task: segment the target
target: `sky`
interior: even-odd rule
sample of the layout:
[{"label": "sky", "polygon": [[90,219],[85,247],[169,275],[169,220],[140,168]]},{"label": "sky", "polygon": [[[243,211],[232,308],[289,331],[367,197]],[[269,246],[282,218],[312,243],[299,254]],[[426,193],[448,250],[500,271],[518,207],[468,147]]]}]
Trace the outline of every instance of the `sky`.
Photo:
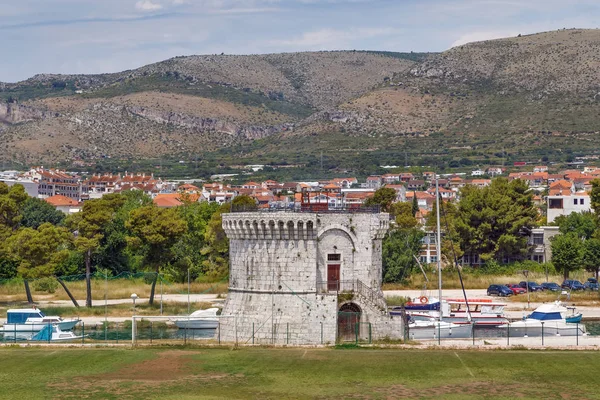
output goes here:
[{"label": "sky", "polygon": [[176,56],[199,54],[250,54],[326,50],[372,50],[436,52],[469,42],[567,28],[596,28],[600,26],[600,1],[596,0],[242,0],[0,0],[0,82],[14,82],[26,79],[38,73],[74,73],[81,74],[115,72],[134,68]]}]

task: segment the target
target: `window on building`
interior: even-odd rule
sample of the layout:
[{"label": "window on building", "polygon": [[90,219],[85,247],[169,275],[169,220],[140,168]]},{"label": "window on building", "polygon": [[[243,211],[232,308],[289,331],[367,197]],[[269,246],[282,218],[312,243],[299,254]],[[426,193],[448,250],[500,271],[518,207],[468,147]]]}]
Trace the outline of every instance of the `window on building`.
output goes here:
[{"label": "window on building", "polygon": [[544,244],[544,240],[543,233],[534,233],[533,236],[533,244],[536,245],[540,245]]},{"label": "window on building", "polygon": [[574,206],[575,205],[579,204],[578,203],[578,199],[577,198],[573,199]]},{"label": "window on building", "polygon": [[580,198],[580,205],[584,205],[584,200],[586,200],[582,198],[581,200]]},{"label": "window on building", "polygon": [[341,254],[328,254],[327,257],[327,261],[340,261],[341,259]]},{"label": "window on building", "polygon": [[562,209],[563,207],[563,199],[549,199],[549,208],[552,209]]},{"label": "window on building", "polygon": [[542,263],[543,261],[543,255],[532,255],[532,261],[539,262],[537,263]]}]

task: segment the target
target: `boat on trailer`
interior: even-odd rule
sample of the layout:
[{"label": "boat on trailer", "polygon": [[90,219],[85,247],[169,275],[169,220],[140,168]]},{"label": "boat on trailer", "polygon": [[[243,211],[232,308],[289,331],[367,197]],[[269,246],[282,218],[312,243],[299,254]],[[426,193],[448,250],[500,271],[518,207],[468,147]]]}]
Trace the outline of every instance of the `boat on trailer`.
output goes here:
[{"label": "boat on trailer", "polygon": [[22,309],[11,309],[7,310],[7,322],[0,328],[0,332],[4,334],[4,339],[18,338],[25,339],[29,338],[50,324],[56,324],[61,330],[66,331],[72,330],[81,320],[76,318],[70,319],[64,319],[59,316],[46,316],[39,308],[33,307]]},{"label": "boat on trailer", "polygon": [[218,325],[218,320],[217,313],[219,309],[215,307],[204,310],[198,310],[185,317],[178,318],[173,321],[178,328],[183,329],[216,329]]},{"label": "boat on trailer", "polygon": [[549,336],[574,336],[587,335],[585,325],[577,323],[568,322],[567,318],[571,315],[576,315],[577,317],[570,320],[581,319],[579,315],[574,314],[574,309],[563,306],[559,300],[553,303],[543,304],[534,310],[531,314],[520,321],[513,322],[503,327],[510,329],[510,336]]},{"label": "boat on trailer", "polygon": [[440,321],[433,318],[430,321],[420,320],[409,321],[408,326],[408,336],[410,340],[422,340],[453,339],[459,339],[470,338],[472,335],[472,325],[466,324],[457,324],[449,322]]},{"label": "boat on trailer", "polygon": [[[449,299],[441,301],[441,318],[443,322],[459,324],[475,324],[475,326],[488,327],[495,327],[503,325],[509,322],[504,313],[505,303],[499,303],[489,299],[469,299],[466,301],[463,299]],[[433,304],[425,303],[422,309],[414,307],[405,306],[405,312],[412,320],[419,321],[428,321],[432,319],[439,319],[440,315],[440,308],[438,299],[433,299]],[[389,312],[393,315],[401,315],[401,307],[396,307]],[[471,319],[469,321],[469,313]]]},{"label": "boat on trailer", "polygon": [[84,337],[83,335],[77,336],[74,332],[70,331],[62,331],[58,324],[48,324],[32,337],[29,341],[40,342],[49,342],[68,341],[80,339]]}]

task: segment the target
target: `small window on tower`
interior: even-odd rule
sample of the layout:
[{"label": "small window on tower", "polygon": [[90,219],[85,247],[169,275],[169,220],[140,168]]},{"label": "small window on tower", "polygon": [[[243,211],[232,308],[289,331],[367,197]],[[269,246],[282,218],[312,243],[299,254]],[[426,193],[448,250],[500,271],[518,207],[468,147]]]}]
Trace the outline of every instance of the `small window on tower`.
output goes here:
[{"label": "small window on tower", "polygon": [[327,261],[340,261],[341,259],[341,254],[328,254],[327,257]]}]

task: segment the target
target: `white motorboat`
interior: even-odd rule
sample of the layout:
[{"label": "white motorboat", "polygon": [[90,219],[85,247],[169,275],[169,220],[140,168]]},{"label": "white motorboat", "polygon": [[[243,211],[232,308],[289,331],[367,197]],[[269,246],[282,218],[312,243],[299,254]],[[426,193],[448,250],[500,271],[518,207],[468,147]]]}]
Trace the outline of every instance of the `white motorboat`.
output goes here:
[{"label": "white motorboat", "polygon": [[7,321],[0,330],[4,335],[5,338],[28,338],[41,330],[50,324],[55,324],[62,330],[67,331],[73,329],[80,321],[80,319],[64,319],[59,316],[47,316],[39,309],[35,307],[23,309],[11,309],[7,310]]},{"label": "white motorboat", "polygon": [[178,328],[183,329],[216,329],[218,325],[218,320],[217,316],[218,308],[210,308],[205,310],[198,310],[192,313],[188,316],[178,318],[173,321]]},{"label": "white motorboat", "polygon": [[[475,326],[495,327],[507,324],[508,320],[503,311],[507,303],[499,303],[489,299],[468,299],[468,302],[463,299],[450,299],[441,301],[441,313],[442,321],[458,324],[475,324]],[[424,303],[423,309],[418,309],[405,307],[406,313],[412,320],[419,321],[428,321],[432,319],[439,319],[440,315],[439,307],[439,301],[435,299],[433,304],[436,308],[426,308],[430,304]],[[401,315],[401,307],[396,307],[389,313],[393,315]]]},{"label": "white motorboat", "polygon": [[76,340],[84,337],[75,335],[72,331],[62,331],[58,324],[47,324],[46,326],[33,336],[30,340],[38,342],[48,342],[67,341]]},{"label": "white motorboat", "polygon": [[561,304],[560,300],[556,302],[542,305],[537,308],[528,316],[521,321],[514,322],[502,327],[510,329],[510,336],[547,336],[574,336],[586,334],[586,327],[582,324],[566,322],[566,318],[569,316],[569,309]]},{"label": "white motorboat", "polygon": [[454,338],[459,339],[470,338],[472,335],[472,324],[456,324],[433,319],[429,321],[419,320],[413,321],[408,324],[408,337],[412,340],[427,340],[450,339]]}]

